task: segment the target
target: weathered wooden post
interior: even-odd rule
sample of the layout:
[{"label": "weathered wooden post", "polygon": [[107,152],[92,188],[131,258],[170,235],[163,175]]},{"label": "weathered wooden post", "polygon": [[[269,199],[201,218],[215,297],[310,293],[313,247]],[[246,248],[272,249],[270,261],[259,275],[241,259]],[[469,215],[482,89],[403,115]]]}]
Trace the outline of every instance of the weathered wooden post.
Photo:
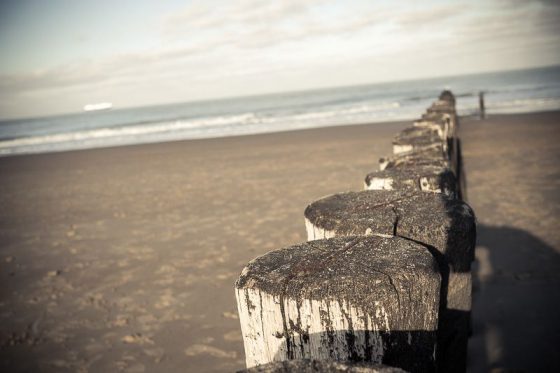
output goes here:
[{"label": "weathered wooden post", "polygon": [[424,246],[402,238],[361,237],[357,236],[311,241],[268,253],[251,261],[243,270],[236,284],[236,294],[248,368],[268,362],[302,358],[365,361],[386,364],[415,372],[435,371],[435,353],[441,279],[437,261]]},{"label": "weathered wooden post", "polygon": [[393,140],[393,153],[397,155],[399,154],[408,153],[425,149],[441,146],[443,151],[447,151],[447,144],[442,132],[428,127],[413,126],[407,128],[396,135]]},{"label": "weathered wooden post", "polygon": [[402,369],[379,364],[374,364],[363,362],[346,362],[331,360],[300,359],[289,360],[278,362],[274,362],[239,371],[238,373],[301,373],[316,373],[320,372],[339,373],[407,373]]},{"label": "weathered wooden post", "polygon": [[397,168],[404,169],[421,166],[433,166],[446,167],[450,168],[454,171],[453,166],[446,151],[445,152],[441,145],[437,145],[432,147],[408,153],[405,153],[389,157],[381,158],[379,160],[379,166],[380,170],[393,169]]},{"label": "weathered wooden post", "polygon": [[431,115],[429,119],[425,118],[413,122],[413,126],[421,128],[427,128],[437,132],[441,139],[444,140],[449,137],[453,136],[453,123],[451,120],[451,116],[447,115],[442,115],[438,114],[432,117]]},{"label": "weathered wooden post", "polygon": [[[448,168],[452,170],[455,175],[457,187],[455,191],[457,197],[461,198],[463,194],[461,187],[465,182],[461,179],[461,170],[458,140],[456,136],[457,122],[454,105],[454,98],[450,92],[444,91],[439,100],[435,102],[421,120],[414,122],[413,127],[407,128],[396,135],[393,141],[393,157],[380,159],[380,170],[399,168],[399,176],[405,180],[405,170],[414,173],[417,168],[427,166]],[[366,189],[387,189],[387,183],[388,179],[383,176],[373,178],[378,184],[366,183]],[[429,182],[424,179],[423,183],[428,191],[432,189]],[[411,179],[405,182],[410,183]]]},{"label": "weathered wooden post", "polygon": [[385,237],[397,236],[406,238],[422,244],[429,248],[438,260],[443,279],[442,288],[440,321],[438,335],[438,362],[442,371],[465,371],[466,355],[471,305],[472,282],[470,269],[474,254],[476,234],[475,218],[471,208],[462,201],[433,193],[374,190],[370,191],[340,193],[326,197],[310,204],[305,211],[305,221],[309,240],[331,237],[363,235],[375,235]]},{"label": "weathered wooden post", "polygon": [[432,112],[422,114],[421,118],[413,123],[413,125],[421,127],[426,126],[432,127],[435,125],[442,129],[444,133],[443,137],[447,137],[447,138],[455,136],[458,124],[457,114],[450,114],[444,113]]},{"label": "weathered wooden post", "polygon": [[452,92],[451,91],[446,89],[447,90],[442,91],[442,92],[439,97],[439,100],[444,101],[446,101],[453,106],[455,106],[456,101],[454,96]]},{"label": "weathered wooden post", "polygon": [[434,102],[424,115],[422,116],[423,120],[414,124],[415,125],[423,126],[423,121],[434,121],[441,125],[443,122],[447,122],[449,130],[447,133],[447,149],[452,168],[456,176],[458,188],[458,198],[464,198],[466,192],[465,188],[466,184],[461,162],[462,162],[461,156],[460,141],[457,135],[459,124],[458,117],[455,108],[455,98],[450,91],[446,90],[441,93],[438,101]]},{"label": "weathered wooden post", "polygon": [[365,179],[364,186],[364,190],[390,190],[413,191],[421,191],[437,193],[442,193],[452,198],[457,198],[457,183],[455,175],[449,168],[429,165],[406,168],[391,168],[380,171],[375,171],[368,174]]},{"label": "weathered wooden post", "polygon": [[441,113],[446,114],[455,115],[455,109],[454,105],[451,105],[448,101],[442,100],[436,100],[429,108],[428,106],[427,112],[428,114],[435,113]]}]

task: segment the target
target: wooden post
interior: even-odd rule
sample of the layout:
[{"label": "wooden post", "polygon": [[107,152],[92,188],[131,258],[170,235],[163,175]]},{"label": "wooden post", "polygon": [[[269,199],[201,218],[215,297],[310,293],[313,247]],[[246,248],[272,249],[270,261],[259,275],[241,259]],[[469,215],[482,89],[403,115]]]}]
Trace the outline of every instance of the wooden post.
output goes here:
[{"label": "wooden post", "polygon": [[455,171],[447,153],[443,148],[441,144],[437,144],[431,147],[416,151],[379,159],[379,166],[380,170],[399,168],[408,168],[422,166],[431,166],[448,167]]},{"label": "wooden post", "polygon": [[442,116],[437,115],[437,118],[423,119],[413,122],[414,127],[433,129],[432,130],[437,132],[441,140],[445,140],[452,135],[451,130],[451,120],[449,115]]},{"label": "wooden post", "polygon": [[458,120],[457,119],[457,114],[455,108],[455,101],[449,101],[440,99],[432,104],[426,111],[422,116],[422,121],[434,121],[438,122],[443,121],[447,122],[449,128],[448,137],[453,137],[456,133]]},{"label": "wooden post", "polygon": [[446,114],[455,115],[455,107],[449,104],[448,102],[444,101],[435,101],[426,111],[428,114],[433,113],[441,113]]},{"label": "wooden post", "polygon": [[[421,166],[428,166],[449,167],[454,173],[459,180],[459,163],[457,137],[447,137],[445,141],[440,141],[433,138],[435,132],[428,136],[412,137],[408,138],[410,133],[416,133],[411,131],[409,133],[405,133],[397,136],[393,142],[393,150],[395,154],[393,157],[385,158],[381,158],[379,161],[380,170],[396,168],[403,169],[409,169]],[[421,124],[426,122],[417,122]]]},{"label": "wooden post", "polygon": [[343,373],[407,373],[399,368],[392,367],[385,365],[360,362],[353,362],[345,361],[345,362],[330,360],[300,359],[296,360],[289,360],[278,362],[273,362],[255,367],[239,371],[236,373],[287,373],[291,372],[295,373],[299,372],[306,373],[320,372]]},{"label": "wooden post", "polygon": [[452,93],[446,90],[441,93],[438,101],[434,102],[426,114],[422,115],[422,120],[415,122],[413,126],[429,127],[433,127],[434,123],[445,129],[447,144],[448,159],[450,160],[452,170],[454,171],[457,181],[458,188],[457,193],[459,198],[464,197],[464,188],[462,188],[464,181],[464,176],[461,171],[459,141],[457,137],[458,126],[459,124],[458,117],[455,110],[455,99]]},{"label": "wooden post", "polygon": [[401,238],[372,237],[345,237],[313,241],[270,252],[253,260],[245,267],[236,283],[236,294],[248,368],[269,362],[303,358],[363,361],[387,364],[411,371],[431,372],[435,370],[435,352],[441,277],[437,269],[437,262],[424,246]]},{"label": "wooden post", "polygon": [[426,165],[428,166],[424,166],[412,167],[403,169],[395,168],[372,172],[365,177],[364,190],[390,190],[413,191],[421,191],[437,193],[442,193],[452,198],[457,198],[457,183],[455,175],[451,169],[444,167]]},{"label": "wooden post", "polygon": [[457,131],[458,125],[458,120],[457,115],[441,113],[435,113],[426,113],[422,115],[420,120],[416,121],[413,125],[422,125],[422,123],[430,122],[438,124],[441,127],[445,129],[447,138],[455,136]]},{"label": "wooden post", "polygon": [[385,237],[398,236],[413,240],[432,248],[432,252],[438,260],[443,278],[442,289],[441,317],[438,336],[439,342],[438,360],[443,371],[465,371],[466,354],[471,304],[472,283],[470,269],[474,254],[476,234],[475,217],[470,207],[460,200],[449,198],[441,194],[379,190],[341,193],[326,197],[311,204],[304,210],[308,239],[313,240],[329,237],[364,235],[375,235]]},{"label": "wooden post", "polygon": [[443,90],[439,97],[439,100],[443,101],[447,101],[450,105],[455,106],[455,98],[452,92],[448,90]]},{"label": "wooden post", "polygon": [[435,148],[437,149],[441,148],[445,152],[447,152],[447,143],[436,138],[433,136],[428,135],[424,136],[419,136],[409,139],[395,138],[392,143],[393,147],[393,154],[395,155],[408,154],[421,151]]},{"label": "wooden post", "polygon": [[425,149],[440,145],[445,152],[447,149],[446,139],[442,139],[442,134],[438,131],[428,127],[411,126],[405,129],[397,134],[394,138],[392,143],[393,145],[393,153],[396,154],[408,153]]}]

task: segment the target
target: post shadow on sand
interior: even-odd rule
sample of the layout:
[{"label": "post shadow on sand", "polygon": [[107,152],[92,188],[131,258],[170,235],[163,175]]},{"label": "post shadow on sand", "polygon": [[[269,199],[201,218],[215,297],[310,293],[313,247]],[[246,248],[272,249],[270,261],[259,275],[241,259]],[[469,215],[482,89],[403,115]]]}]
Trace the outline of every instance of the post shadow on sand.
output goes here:
[{"label": "post shadow on sand", "polygon": [[[446,207],[448,216],[451,221],[449,226],[445,251],[445,255],[433,248],[432,253],[439,262],[442,280],[440,299],[440,312],[437,357],[439,371],[452,372],[462,372],[466,370],[467,360],[468,340],[471,329],[471,310],[449,308],[447,304],[450,272],[460,276],[471,272],[471,264],[474,259],[477,235],[476,219],[473,210],[463,208],[461,212],[457,213],[455,200],[441,197]],[[460,138],[455,138],[447,144],[455,162],[455,167],[457,191],[457,198],[463,202],[466,198],[467,193],[466,182],[466,176],[464,171]]]},{"label": "post shadow on sand", "polygon": [[0,347],[0,372],[24,373],[27,372],[38,372],[42,371],[39,362],[40,362],[38,356],[25,345],[17,345],[13,346],[4,346]]},{"label": "post shadow on sand", "polygon": [[[477,224],[476,250],[485,250],[484,263],[473,257],[472,275],[473,281],[473,309],[469,319],[472,335],[469,344],[469,352],[467,366],[469,372],[508,371],[560,371],[560,360],[557,355],[560,337],[560,256],[555,249],[539,238],[527,231],[512,227]],[[457,144],[457,170],[460,198],[467,201],[467,183],[459,138]],[[493,336],[490,344],[488,340],[489,330]],[[490,354],[491,349],[498,349]],[[503,198],[508,198],[506,193]]]},{"label": "post shadow on sand", "polygon": [[[381,338],[385,347],[383,358],[381,362],[376,362],[386,365],[403,369],[409,372],[435,372],[433,348],[437,336],[435,331],[412,330],[408,331],[401,331],[381,332],[377,333]],[[320,345],[328,347],[329,359],[338,360],[337,356],[343,355],[335,341],[345,341],[350,356],[347,360],[355,362],[371,362],[376,356],[376,345],[373,341],[377,339],[373,332],[366,330],[326,330],[325,332],[299,335],[289,337],[300,339],[297,344],[303,346],[301,342],[313,339],[319,339],[324,342]],[[302,351],[298,351],[287,357],[277,351],[273,361],[301,358]],[[355,348],[355,343],[358,339],[365,341],[365,350]]]},{"label": "post shadow on sand", "polygon": [[480,263],[475,263],[473,270],[473,337],[470,344],[469,366],[473,372],[486,372],[495,369],[501,371],[560,371],[560,361],[557,350],[560,342],[560,256],[555,249],[531,233],[521,229],[480,224],[478,228],[478,250],[484,250],[486,255]]}]

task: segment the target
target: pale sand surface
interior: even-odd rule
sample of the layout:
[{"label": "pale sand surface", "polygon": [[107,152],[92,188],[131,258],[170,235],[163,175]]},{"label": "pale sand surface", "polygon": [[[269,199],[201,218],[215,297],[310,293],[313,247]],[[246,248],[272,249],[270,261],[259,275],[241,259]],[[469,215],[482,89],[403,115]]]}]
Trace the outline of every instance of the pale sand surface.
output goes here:
[{"label": "pale sand surface", "polygon": [[[167,372],[230,371],[243,367],[243,352],[232,284],[247,261],[267,251],[305,240],[303,211],[308,203],[324,195],[347,190],[361,190],[364,176],[377,167],[376,158],[391,153],[390,138],[405,125],[394,123],[309,130],[266,135],[148,145],[0,159],[0,371],[90,371]],[[462,134],[470,203],[475,209],[479,222],[473,337],[470,344],[471,371],[508,370],[543,371],[558,367],[560,265],[559,192],[559,141],[560,112],[496,117],[484,121],[462,120]]]},{"label": "pale sand surface", "polygon": [[234,296],[233,284],[243,266],[256,256],[306,239],[303,212],[307,204],[322,196],[341,191],[362,189],[364,176],[377,168],[377,157],[391,153],[390,138],[404,127],[402,122],[361,126],[341,127],[222,139],[191,141],[7,158],[0,159],[0,365],[0,371],[95,372],[166,372],[231,371],[244,367],[244,355]]},{"label": "pale sand surface", "polygon": [[461,134],[468,187],[468,201],[475,210],[478,220],[478,239],[473,317],[474,332],[469,347],[470,370],[474,372],[560,372],[560,256],[560,112],[495,116],[483,121],[462,120]]}]

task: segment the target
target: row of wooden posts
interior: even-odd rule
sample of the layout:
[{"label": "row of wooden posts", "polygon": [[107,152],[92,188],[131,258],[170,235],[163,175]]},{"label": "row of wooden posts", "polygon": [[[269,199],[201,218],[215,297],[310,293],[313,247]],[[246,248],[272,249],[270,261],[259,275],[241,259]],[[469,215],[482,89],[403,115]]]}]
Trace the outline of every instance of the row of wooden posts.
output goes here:
[{"label": "row of wooden posts", "polygon": [[337,364],[347,367],[367,363],[384,365],[370,366],[375,371],[445,372],[465,372],[467,344],[470,329],[471,295],[472,289],[471,272],[476,236],[475,215],[463,200],[465,192],[455,99],[451,92],[445,90],[418,120],[396,135],[393,141],[393,155],[380,159],[380,170],[367,174],[363,191],[334,194],[311,203],[304,212],[308,242],[269,252],[251,261],[243,270],[235,285],[247,367],[263,371],[285,371],[288,365],[301,370],[303,366]]}]

